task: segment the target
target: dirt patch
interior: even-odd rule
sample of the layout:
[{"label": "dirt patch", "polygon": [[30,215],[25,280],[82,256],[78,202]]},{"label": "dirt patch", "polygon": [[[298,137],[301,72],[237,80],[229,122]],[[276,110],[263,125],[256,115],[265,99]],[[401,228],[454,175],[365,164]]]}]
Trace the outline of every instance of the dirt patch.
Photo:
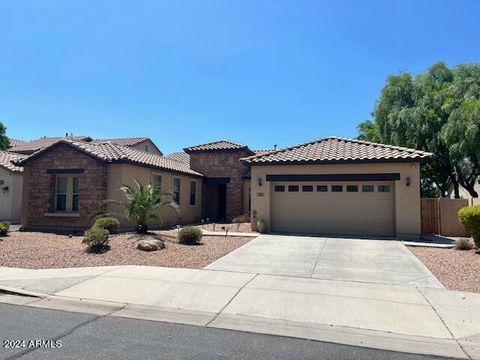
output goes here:
[{"label": "dirt patch", "polygon": [[183,245],[176,243],[175,232],[154,232],[158,235],[164,235],[166,248],[160,251],[146,252],[136,249],[136,244],[141,238],[136,234],[130,233],[111,235],[110,240],[111,250],[103,254],[90,254],[85,251],[81,236],[70,237],[48,233],[13,231],[8,236],[0,238],[0,266],[38,269],[43,268],[58,268],[121,265],[141,265],[188,268],[202,268],[223,256],[252,240],[252,238],[240,237],[204,236],[200,245]]},{"label": "dirt patch", "polygon": [[410,251],[416,255],[422,262],[442,283],[447,289],[480,293],[480,255],[475,253],[475,250],[464,251],[454,249],[418,247],[409,247]]}]

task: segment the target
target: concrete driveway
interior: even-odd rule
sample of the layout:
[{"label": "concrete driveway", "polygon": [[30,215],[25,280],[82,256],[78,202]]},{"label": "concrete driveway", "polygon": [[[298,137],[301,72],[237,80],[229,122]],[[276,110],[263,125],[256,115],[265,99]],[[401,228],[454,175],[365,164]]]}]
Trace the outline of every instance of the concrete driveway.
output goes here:
[{"label": "concrete driveway", "polygon": [[442,284],[435,277],[400,241],[392,240],[377,240],[275,235],[262,235],[249,243],[206,267],[206,269],[275,275],[314,278],[341,281],[357,281],[361,282],[443,288]]}]

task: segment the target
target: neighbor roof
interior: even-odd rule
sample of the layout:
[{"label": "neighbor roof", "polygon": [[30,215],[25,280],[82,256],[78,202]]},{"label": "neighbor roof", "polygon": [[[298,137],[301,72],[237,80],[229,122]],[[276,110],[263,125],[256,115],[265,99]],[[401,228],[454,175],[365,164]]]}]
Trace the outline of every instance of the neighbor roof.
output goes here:
[{"label": "neighbor roof", "polygon": [[92,139],[88,136],[71,136],[67,137],[45,137],[30,141],[24,142],[9,148],[9,151],[24,154],[31,154],[54,143],[55,143],[62,139],[68,139],[74,141],[91,141]]},{"label": "neighbor roof", "polygon": [[150,141],[161,154],[163,153],[160,150],[155,144],[149,137],[132,137],[130,138],[121,138],[99,139],[95,139],[91,141],[92,143],[97,144],[109,142],[112,142],[119,145],[128,146],[134,146],[146,141]]},{"label": "neighbor roof", "polygon": [[0,151],[0,167],[12,172],[23,172],[23,167],[18,166],[13,164],[12,161],[20,160],[26,157],[24,156],[26,155],[22,155],[5,151]]},{"label": "neighbor roof", "polygon": [[16,146],[20,145],[25,143],[25,141],[16,139],[9,139],[9,146],[10,148]]},{"label": "neighbor roof", "polygon": [[166,156],[166,157],[189,165],[190,163],[190,155],[184,152],[175,152]]},{"label": "neighbor roof", "polygon": [[433,154],[408,148],[381,144],[339,137],[329,137],[318,140],[270,152],[269,153],[256,155],[242,159],[242,161],[252,165],[285,164],[289,164],[328,163],[370,162],[390,162],[421,161],[425,159],[431,158]]},{"label": "neighbor roof", "polygon": [[237,150],[248,149],[248,146],[228,140],[221,140],[203,144],[194,146],[183,149],[188,154],[195,152],[219,151]]},{"label": "neighbor roof", "polygon": [[95,144],[90,142],[74,141],[67,139],[62,139],[54,143],[17,162],[16,165],[24,165],[41,154],[53,147],[59,144],[65,144],[74,148],[88,155],[105,162],[112,163],[131,163],[137,165],[172,171],[197,176],[203,176],[203,175],[190,169],[189,165],[160,155],[150,153],[134,148],[120,145],[110,142]]}]

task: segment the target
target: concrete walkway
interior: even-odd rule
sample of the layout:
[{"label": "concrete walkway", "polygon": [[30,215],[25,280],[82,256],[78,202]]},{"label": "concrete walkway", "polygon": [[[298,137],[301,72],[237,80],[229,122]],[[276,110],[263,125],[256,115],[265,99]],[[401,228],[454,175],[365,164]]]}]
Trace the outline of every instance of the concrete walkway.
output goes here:
[{"label": "concrete walkway", "polygon": [[380,240],[314,237],[303,236],[261,235],[244,246],[212,263],[206,269],[313,278],[343,281],[355,281],[385,284],[398,284],[427,287],[443,288],[443,286],[418,258],[414,256],[402,242],[394,240]]},{"label": "concrete walkway", "polygon": [[2,302],[22,303],[29,306],[59,309],[89,313],[172,322],[296,337],[414,353],[440,355],[452,358],[480,358],[480,294],[453,292],[444,289],[373,283],[369,283],[227,271],[182,269],[138,266],[35,270],[0,268],[0,288],[36,295],[40,298],[17,297],[5,295],[0,296]]}]

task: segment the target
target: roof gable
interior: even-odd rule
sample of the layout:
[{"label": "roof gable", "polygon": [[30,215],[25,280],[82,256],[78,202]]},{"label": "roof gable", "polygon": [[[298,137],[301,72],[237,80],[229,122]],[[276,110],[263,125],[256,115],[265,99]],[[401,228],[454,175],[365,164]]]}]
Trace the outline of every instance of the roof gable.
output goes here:
[{"label": "roof gable", "polygon": [[242,144],[228,140],[219,140],[212,142],[198,145],[190,147],[184,148],[184,151],[188,154],[199,152],[224,151],[247,150],[251,152],[247,145]]},{"label": "roof gable", "polygon": [[312,163],[337,163],[360,162],[391,162],[422,161],[432,157],[433,154],[408,148],[381,144],[358,140],[339,137],[329,137],[298,145],[244,158],[241,160],[247,163],[253,165]]}]

